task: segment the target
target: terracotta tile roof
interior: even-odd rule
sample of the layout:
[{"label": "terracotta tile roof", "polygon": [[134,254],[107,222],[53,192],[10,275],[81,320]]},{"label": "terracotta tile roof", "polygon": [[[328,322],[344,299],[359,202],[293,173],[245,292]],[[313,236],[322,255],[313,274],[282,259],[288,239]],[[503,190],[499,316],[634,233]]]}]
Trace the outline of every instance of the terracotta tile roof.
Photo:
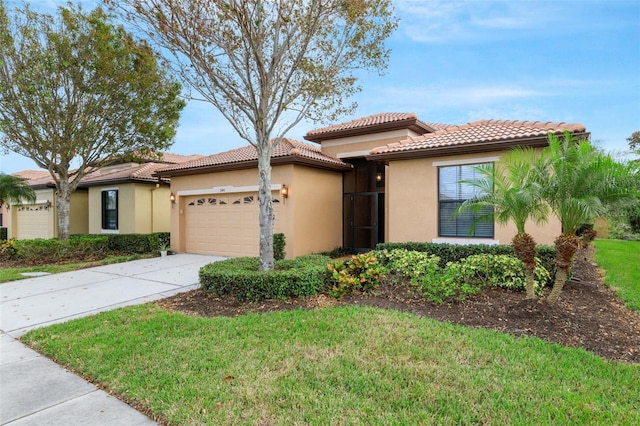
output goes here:
[{"label": "terracotta tile roof", "polygon": [[191,155],[186,155],[176,154],[167,152],[163,152],[160,161],[164,163],[168,163],[175,164],[183,163],[195,160],[202,157],[204,156],[202,155],[195,154]]},{"label": "terracotta tile roof", "polygon": [[307,140],[318,142],[322,140],[334,138],[374,132],[404,128],[410,129],[420,134],[431,132],[437,129],[430,127],[428,123],[423,122],[417,118],[415,113],[384,112],[326,127],[309,131],[304,137]]},{"label": "terracotta tile roof", "polygon": [[[197,159],[193,161],[165,167],[158,170],[158,173],[164,175],[174,171],[205,168],[242,163],[249,163],[257,161],[257,153],[254,146],[251,145],[239,148]],[[283,138],[272,154],[272,160],[279,159],[291,158],[303,160],[309,160],[316,163],[323,163],[327,165],[340,166],[347,168],[349,166],[342,161],[322,154],[319,147],[291,139],[287,138]]]},{"label": "terracotta tile roof", "polygon": [[512,141],[541,138],[546,140],[548,133],[560,134],[566,130],[573,132],[585,132],[586,128],[582,124],[576,123],[527,121],[491,120],[481,120],[458,126],[450,126],[442,128],[433,133],[425,134],[418,137],[414,137],[395,143],[373,149],[371,155],[379,155],[404,152],[421,151],[451,147]]},{"label": "terracotta tile roof", "polygon": [[40,170],[25,170],[18,172],[12,174],[12,175],[26,180],[32,186],[55,185],[52,178],[48,171]]},{"label": "terracotta tile roof", "polygon": [[424,123],[433,129],[435,130],[433,131],[441,130],[454,126],[453,124],[442,123],[438,123],[426,122]]},{"label": "terracotta tile roof", "polygon": [[84,187],[99,184],[106,182],[123,181],[157,182],[158,178],[154,176],[155,172],[162,167],[166,167],[166,163],[158,163],[150,162],[139,165],[134,163],[127,167],[108,169],[110,168],[95,171],[89,174],[82,179],[79,186]]},{"label": "terracotta tile roof", "polygon": [[[142,164],[133,163],[129,163],[120,167],[106,167],[89,172],[81,181],[79,187],[87,187],[105,182],[124,181],[158,182],[158,178],[154,175],[157,170],[167,166],[167,164],[178,164],[196,160],[203,157],[202,155],[184,155],[162,152],[160,158],[153,161],[146,162]],[[43,170],[25,170],[12,174],[27,180],[32,187],[38,186],[55,185],[53,180],[48,172]],[[169,180],[163,179],[164,183]]]}]

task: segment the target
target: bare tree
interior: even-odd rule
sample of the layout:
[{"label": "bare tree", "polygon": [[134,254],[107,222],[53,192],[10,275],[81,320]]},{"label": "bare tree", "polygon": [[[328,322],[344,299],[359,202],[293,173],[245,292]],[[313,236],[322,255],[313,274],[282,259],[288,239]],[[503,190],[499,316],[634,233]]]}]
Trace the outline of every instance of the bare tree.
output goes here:
[{"label": "bare tree", "polygon": [[104,0],[167,54],[167,59],[184,82],[203,99],[215,106],[242,138],[254,146],[258,153],[260,225],[260,269],[273,269],[273,209],[271,195],[271,154],[283,136],[304,118],[319,121],[332,120],[355,109],[355,104],[344,103],[347,98],[360,90],[354,71],[359,70],[381,70],[387,67],[389,52],[383,44],[397,25],[390,0],[116,0]]},{"label": "bare tree", "polygon": [[57,16],[36,13],[28,9],[16,9],[11,21],[2,0],[0,0],[0,146],[33,159],[38,166],[49,171],[56,184],[59,238],[67,239],[69,231],[70,196],[87,172],[120,155],[167,149],[174,136],[180,113],[185,104],[179,97],[181,88],[178,82],[166,77],[166,70],[158,64],[153,51],[146,43],[134,40],[123,28],[112,25],[108,15],[99,8],[88,14],[70,4],[60,8]]}]

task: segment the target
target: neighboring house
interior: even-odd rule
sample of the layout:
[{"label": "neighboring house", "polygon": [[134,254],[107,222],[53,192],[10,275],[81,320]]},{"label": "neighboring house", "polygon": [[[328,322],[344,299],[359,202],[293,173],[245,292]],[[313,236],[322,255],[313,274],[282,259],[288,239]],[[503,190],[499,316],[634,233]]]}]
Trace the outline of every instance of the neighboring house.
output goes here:
[{"label": "neighboring house", "polygon": [[[171,208],[169,183],[167,179],[159,179],[153,175],[157,169],[173,164],[196,159],[201,156],[187,156],[165,153],[160,160],[156,159],[114,164],[94,171],[85,176],[71,197],[71,204],[69,229],[71,234],[144,233],[170,231],[170,212]],[[27,180],[36,192],[37,199],[34,204],[24,203],[10,206],[6,221],[9,237],[18,239],[51,238],[57,237],[58,231],[55,184],[48,172],[31,170],[13,174]]]},{"label": "neighboring house", "polygon": [[[583,125],[566,123],[483,120],[458,126],[423,122],[412,113],[383,113],[308,132],[304,138],[321,146],[286,139],[282,140],[272,156],[272,194],[274,198],[275,232],[285,233],[287,258],[342,246],[358,250],[367,250],[384,241],[418,241],[462,243],[508,244],[516,232],[515,225],[502,226],[492,223],[478,223],[472,236],[469,231],[475,218],[473,214],[450,217],[456,206],[474,194],[470,187],[457,181],[474,177],[473,165],[496,162],[512,147],[521,145],[539,148],[546,146],[548,132],[559,134],[567,130],[581,137],[589,137]],[[172,248],[176,251],[234,256],[257,255],[259,251],[257,190],[258,179],[256,153],[252,145],[196,160],[166,167],[157,172],[158,176],[171,179],[171,190],[175,200],[171,221]],[[551,244],[560,231],[559,221],[551,219],[550,223],[542,227],[529,225],[528,230],[539,243]]]}]

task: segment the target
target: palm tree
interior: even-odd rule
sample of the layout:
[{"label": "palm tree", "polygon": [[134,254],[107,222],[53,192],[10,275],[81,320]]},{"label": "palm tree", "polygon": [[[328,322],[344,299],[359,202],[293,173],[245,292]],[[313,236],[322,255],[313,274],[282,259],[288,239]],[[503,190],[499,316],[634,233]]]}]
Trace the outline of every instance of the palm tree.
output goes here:
[{"label": "palm tree", "polygon": [[581,244],[575,234],[576,229],[583,223],[591,223],[595,218],[604,214],[609,204],[630,198],[635,194],[632,186],[628,184],[630,176],[627,168],[614,160],[611,156],[597,150],[586,140],[579,140],[567,130],[561,138],[550,133],[548,137],[549,145],[543,151],[542,156],[536,168],[542,190],[543,197],[562,224],[562,234],[555,239],[557,272],[553,289],[548,298],[548,302],[553,304],[557,301],[567,278],[574,257]]},{"label": "palm tree", "polygon": [[456,213],[467,210],[481,213],[491,211],[480,216],[476,221],[483,220],[492,220],[505,225],[511,221],[515,222],[517,233],[512,240],[512,245],[518,257],[525,265],[526,285],[527,298],[535,298],[534,270],[536,266],[535,255],[536,244],[534,238],[525,231],[525,224],[529,219],[538,224],[546,222],[549,211],[548,205],[542,201],[540,184],[535,174],[536,170],[533,166],[538,156],[532,148],[517,147],[503,157],[497,166],[498,170],[491,164],[478,165],[475,169],[481,174],[482,178],[463,182],[469,184],[475,188],[478,195],[464,202],[459,208]]},{"label": "palm tree", "polygon": [[10,202],[21,203],[23,199],[32,203],[36,201],[36,195],[32,188],[29,185],[26,180],[15,176],[0,173],[0,207],[6,203]]}]

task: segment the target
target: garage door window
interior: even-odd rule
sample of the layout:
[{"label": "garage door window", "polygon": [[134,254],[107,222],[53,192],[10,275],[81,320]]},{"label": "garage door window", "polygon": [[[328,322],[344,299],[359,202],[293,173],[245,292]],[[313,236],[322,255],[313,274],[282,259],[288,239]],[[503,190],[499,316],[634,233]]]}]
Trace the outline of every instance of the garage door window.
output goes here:
[{"label": "garage door window", "polygon": [[102,230],[118,230],[118,190],[113,189],[111,190],[102,190]]}]

